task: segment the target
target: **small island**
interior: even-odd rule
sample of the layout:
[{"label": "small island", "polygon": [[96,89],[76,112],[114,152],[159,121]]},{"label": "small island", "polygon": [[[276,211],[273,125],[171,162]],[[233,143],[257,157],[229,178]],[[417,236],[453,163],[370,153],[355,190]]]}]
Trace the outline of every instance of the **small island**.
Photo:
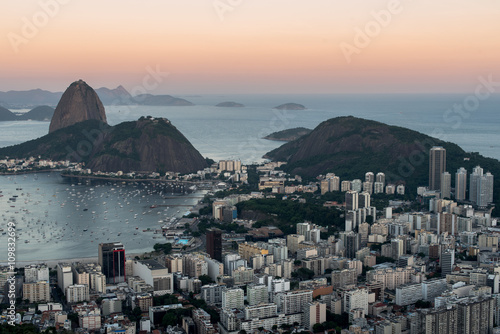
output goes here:
[{"label": "small island", "polygon": [[40,121],[50,121],[54,112],[54,108],[47,106],[38,106],[26,113],[22,114],[16,113],[18,114],[12,112],[8,109],[0,107],[0,121],[25,121],[29,120]]},{"label": "small island", "polygon": [[246,107],[242,104],[231,101],[225,101],[227,102],[222,102],[216,105],[216,107],[228,107],[237,108]]},{"label": "small island", "polygon": [[283,110],[306,110],[307,108],[303,105],[295,103],[284,103],[286,104],[282,104],[276,107],[274,107],[274,109]]},{"label": "small island", "polygon": [[52,117],[54,113],[54,108],[47,106],[38,106],[26,113],[21,115],[19,115],[19,119],[22,120],[47,121],[51,121]]},{"label": "small island", "polygon": [[309,134],[309,133],[313,130],[302,127],[298,127],[296,128],[288,129],[276,132],[275,132],[264,137],[262,138],[264,139],[276,141],[286,141],[286,142],[295,140],[305,135]]},{"label": "small island", "polygon": [[13,121],[17,120],[17,116],[9,110],[5,108],[1,107],[0,108],[0,121]]}]

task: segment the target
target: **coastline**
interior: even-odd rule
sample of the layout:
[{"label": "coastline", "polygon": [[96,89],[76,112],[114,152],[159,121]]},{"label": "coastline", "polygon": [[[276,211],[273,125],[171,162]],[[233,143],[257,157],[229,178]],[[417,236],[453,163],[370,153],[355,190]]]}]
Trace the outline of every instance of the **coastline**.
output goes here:
[{"label": "coastline", "polygon": [[[80,251],[70,252],[66,253],[56,245],[52,245],[51,243],[45,240],[37,244],[31,240],[32,238],[23,235],[22,237],[18,237],[19,248],[24,250],[24,252],[17,255],[16,267],[23,267],[30,264],[34,264],[47,263],[51,268],[61,262],[74,262],[76,261],[85,263],[92,262],[97,262],[97,255],[96,242],[94,238],[88,239],[88,245],[82,245]],[[110,226],[114,226],[115,230],[111,235],[116,235],[116,232],[122,232],[121,240],[119,237],[114,237],[115,241],[121,241],[125,244],[131,241],[130,253],[126,252],[127,258],[133,258],[137,255],[141,255],[153,251],[153,247],[154,243],[164,243],[166,242],[165,238],[161,238],[159,233],[156,240],[151,239],[152,235],[148,234],[141,237],[142,233],[139,233],[139,236],[133,236],[132,233],[138,229],[134,229],[134,226],[139,226],[142,231],[150,227],[152,228],[158,228],[156,214],[156,210],[153,215],[149,216],[150,223],[143,225],[138,221],[137,225],[133,223],[132,216],[124,217],[130,219],[131,224],[129,225],[121,224],[124,226],[118,227],[120,223],[114,223]],[[182,202],[183,195],[190,196],[185,192],[178,194],[181,196],[171,196],[172,199],[180,198],[181,200],[172,204],[169,204],[170,195],[167,199],[167,205],[174,207],[177,205],[184,207],[186,211],[196,211],[195,209],[198,204],[198,200],[202,198],[205,193],[205,190],[196,190],[194,194],[189,199],[187,203]],[[19,186],[24,189],[25,193],[30,187],[37,187],[37,182],[31,181],[31,177],[25,178],[23,177],[20,183],[19,179],[16,184],[14,177],[9,183],[12,189]],[[27,247],[33,247],[32,243],[34,243],[38,250],[41,251],[48,256],[40,256],[35,249],[31,248],[31,253],[25,250],[24,243],[20,243],[24,238],[32,241]],[[157,207],[160,207],[157,211],[162,213],[164,209],[158,199],[150,203],[146,201],[143,203],[137,205],[145,207],[142,211],[149,210],[150,204],[160,203]],[[41,179],[44,178],[50,179],[54,177],[54,174],[49,173],[55,171],[49,171],[45,173],[39,173]],[[95,231],[98,231],[100,236],[101,226],[107,226],[103,220],[93,227]],[[52,198],[49,199],[55,204],[53,208],[48,211],[55,210],[54,212],[58,212],[60,211],[58,202]],[[183,210],[179,208],[182,213],[175,213],[175,211],[171,211],[170,216],[175,217],[178,219],[182,218],[182,214]],[[64,222],[66,218],[62,217],[63,223],[56,227],[59,234],[63,233],[61,229],[65,228]],[[7,259],[2,256],[0,259],[0,266],[8,263]],[[0,244],[7,240],[5,235],[1,235]],[[25,226],[18,226],[23,228],[23,234],[30,229]],[[140,214],[141,208],[131,207],[136,212]],[[117,211],[128,211],[129,208],[121,209],[118,206]],[[89,186],[82,182],[82,187],[87,188]],[[54,246],[60,251],[51,251]],[[43,212],[41,217],[41,219],[54,220],[49,218],[43,218]],[[128,183],[123,186],[128,187],[132,184]],[[30,184],[31,186],[26,186],[25,188],[24,184]],[[110,205],[116,206],[116,202]],[[91,240],[93,240],[94,244],[90,244]],[[129,200],[132,202],[132,195]],[[55,182],[59,184],[59,179]],[[114,186],[109,185],[109,189]],[[124,204],[124,200],[119,200]],[[128,189],[125,193],[129,193]],[[49,194],[53,194],[52,190]],[[32,217],[27,220],[32,218],[36,220],[37,219]],[[99,242],[107,242],[102,240]],[[192,193],[187,188],[185,189]],[[139,247],[136,243],[139,242]],[[98,201],[102,202],[104,199]],[[182,185],[181,188],[185,188]],[[110,216],[112,211],[110,210]],[[83,213],[79,211],[75,212]],[[21,223],[25,225],[27,223]]]},{"label": "coastline", "polygon": [[12,176],[21,175],[32,174],[43,173],[62,172],[66,170],[67,169],[45,169],[41,170],[35,170],[16,172],[7,173],[5,172],[0,172],[0,176]]},{"label": "coastline", "polygon": [[[36,264],[46,264],[50,268],[55,267],[59,263],[63,263],[67,262],[72,263],[76,262],[85,263],[93,263],[93,262],[97,263],[98,259],[98,256],[94,256],[90,257],[86,257],[66,258],[55,259],[43,260],[30,260],[16,261],[15,268],[22,268],[27,265]],[[149,252],[143,252],[139,253],[132,253],[126,254],[126,258],[135,258],[135,256],[141,256]],[[0,266],[6,266],[7,262],[0,261]]]}]

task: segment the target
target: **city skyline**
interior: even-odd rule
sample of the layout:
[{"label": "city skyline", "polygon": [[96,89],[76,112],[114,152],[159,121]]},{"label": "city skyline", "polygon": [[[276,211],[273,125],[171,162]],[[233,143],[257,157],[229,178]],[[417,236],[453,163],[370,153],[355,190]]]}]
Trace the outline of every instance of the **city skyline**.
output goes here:
[{"label": "city skyline", "polygon": [[1,33],[2,61],[0,91],[41,88],[61,92],[69,83],[81,78],[96,87],[115,87],[121,84],[129,89],[141,84],[149,69],[165,75],[154,93],[188,94],[245,93],[431,93],[470,92],[480,75],[500,76],[496,61],[500,55],[500,49],[495,32],[499,31],[500,4],[489,1],[468,2],[447,0],[439,2],[382,1],[339,3],[322,0],[312,5],[300,2],[232,1],[214,0],[194,5],[190,2],[156,1],[146,4],[136,1],[119,2],[115,0],[104,3],[54,0],[7,2],[0,5],[2,12],[10,14],[4,17]]}]

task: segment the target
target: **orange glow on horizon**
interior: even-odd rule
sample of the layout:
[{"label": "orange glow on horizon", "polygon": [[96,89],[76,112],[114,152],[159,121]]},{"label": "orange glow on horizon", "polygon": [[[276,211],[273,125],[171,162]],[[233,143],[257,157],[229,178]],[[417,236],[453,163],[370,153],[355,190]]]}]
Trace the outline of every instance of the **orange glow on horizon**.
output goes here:
[{"label": "orange glow on horizon", "polygon": [[[42,88],[50,90],[62,90],[72,81],[82,77],[101,86],[132,85],[143,77],[147,66],[156,67],[171,73],[168,84],[158,89],[158,93],[257,93],[261,92],[294,93],[380,92],[383,85],[383,91],[450,92],[468,90],[470,82],[481,75],[492,74],[499,78],[500,41],[497,36],[500,29],[500,3],[484,0],[474,2],[445,0],[437,4],[429,0],[415,2],[402,0],[400,13],[392,15],[388,23],[370,36],[367,45],[356,45],[356,34],[375,22],[373,12],[380,13],[388,8],[389,1],[367,1],[355,0],[348,4],[319,0],[314,5],[280,0],[270,3],[263,0],[241,1],[241,5],[225,12],[223,22],[210,1],[194,6],[193,2],[159,1],[153,0],[145,4],[135,0],[126,1],[110,0],[104,4],[95,0],[85,2],[52,0],[53,3],[64,3],[29,39],[23,35],[23,24],[44,11],[38,1],[31,0],[21,3],[0,3],[0,11],[10,14],[3,21],[0,60],[0,90]],[[355,48],[348,62],[340,46],[342,42]],[[11,39],[14,33],[24,41],[13,48]]]}]

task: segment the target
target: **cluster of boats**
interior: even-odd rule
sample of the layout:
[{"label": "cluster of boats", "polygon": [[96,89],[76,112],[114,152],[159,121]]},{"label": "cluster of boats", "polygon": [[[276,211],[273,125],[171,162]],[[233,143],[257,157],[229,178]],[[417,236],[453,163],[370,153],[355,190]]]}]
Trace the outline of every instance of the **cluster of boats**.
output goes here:
[{"label": "cluster of boats", "polygon": [[[158,228],[158,224],[164,225],[175,222],[181,214],[177,206],[189,206],[188,200],[173,191],[169,192],[149,184],[129,184],[94,182],[90,184],[66,183],[61,179],[53,183],[39,182],[40,178],[30,185],[14,186],[25,181],[28,176],[8,176],[10,183],[1,182],[0,210],[3,229],[10,220],[16,222],[16,237],[27,245],[21,248],[30,249],[52,247],[55,253],[69,249],[79,253],[71,256],[77,257],[95,253],[96,249],[93,243],[120,241],[125,242],[133,248],[148,248],[154,243],[148,240],[159,238],[143,231]],[[0,229],[0,244],[6,237],[6,231]],[[54,244],[62,244],[55,248]]]}]

